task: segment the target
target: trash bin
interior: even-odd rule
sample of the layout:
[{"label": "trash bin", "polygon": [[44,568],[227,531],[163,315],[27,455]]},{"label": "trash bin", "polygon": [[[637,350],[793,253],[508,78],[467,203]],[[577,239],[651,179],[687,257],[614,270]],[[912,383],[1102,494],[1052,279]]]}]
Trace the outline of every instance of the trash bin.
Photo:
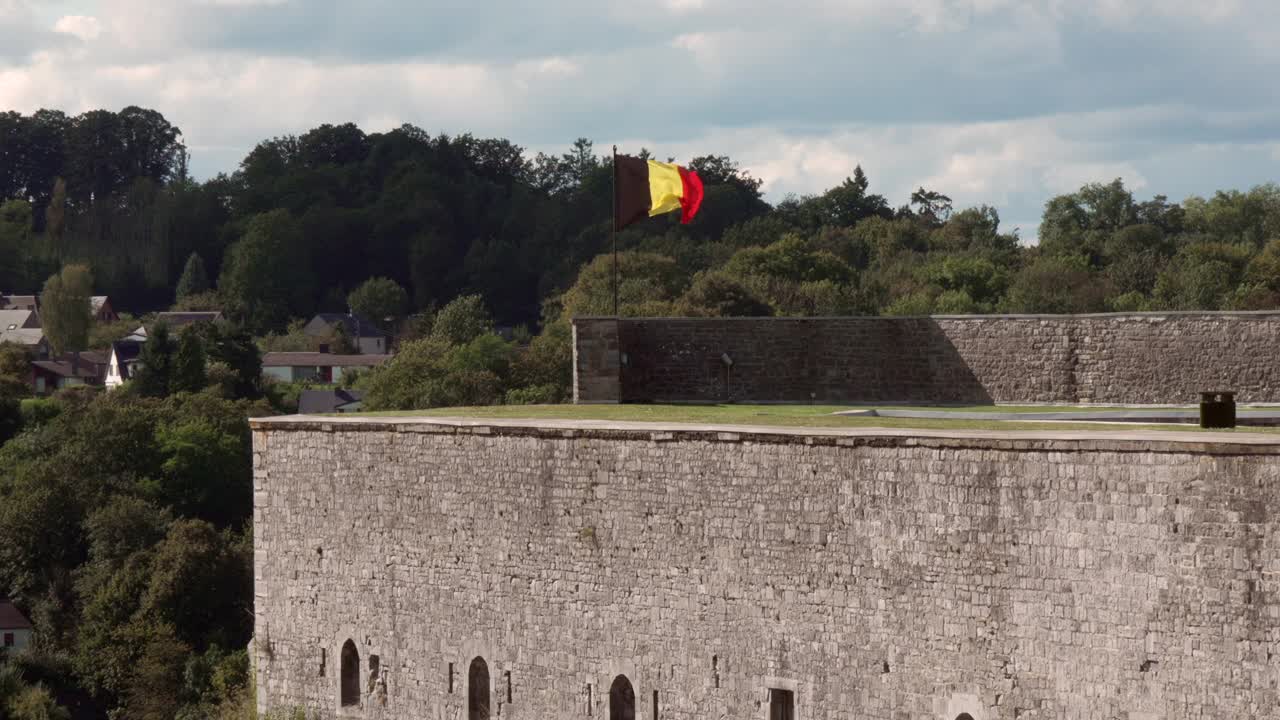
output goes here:
[{"label": "trash bin", "polygon": [[1236,407],[1233,391],[1214,391],[1212,392],[1201,392],[1200,413],[1200,427],[1205,428],[1236,428]]}]

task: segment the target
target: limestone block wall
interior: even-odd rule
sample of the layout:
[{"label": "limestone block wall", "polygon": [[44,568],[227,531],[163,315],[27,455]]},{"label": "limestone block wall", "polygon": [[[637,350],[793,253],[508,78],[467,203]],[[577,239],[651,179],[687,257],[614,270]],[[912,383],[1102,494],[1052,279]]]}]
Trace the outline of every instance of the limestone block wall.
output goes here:
[{"label": "limestone block wall", "polygon": [[[306,418],[254,421],[255,662],[260,709],[302,707],[318,718],[468,718],[469,666],[481,656],[489,681],[476,689],[494,718],[610,718],[609,687],[623,674],[634,688],[636,719],[769,718],[770,689],[793,692],[796,720],[863,718],[954,720],[965,713],[975,720],[1280,718],[1279,544],[1275,506],[1280,494],[1280,446],[1265,436],[1253,445],[1221,435],[1179,435],[1176,443],[1112,437],[1080,441],[1030,436],[888,436],[834,430],[692,429],[543,422],[480,425],[447,420]],[[356,649],[361,704],[340,708],[341,648],[350,639]],[[385,702],[365,692],[371,654],[385,673]]]},{"label": "limestone block wall", "polygon": [[[1070,316],[964,316],[897,318],[577,318],[574,322],[579,337],[592,338],[605,327],[617,334],[617,355],[581,353],[576,373],[599,380],[617,369],[618,395],[623,402],[723,401],[803,402],[1030,403],[1160,404],[1197,402],[1200,391],[1235,390],[1243,402],[1280,402],[1280,313],[1147,313]],[[584,402],[600,399],[585,384],[575,399]]]}]

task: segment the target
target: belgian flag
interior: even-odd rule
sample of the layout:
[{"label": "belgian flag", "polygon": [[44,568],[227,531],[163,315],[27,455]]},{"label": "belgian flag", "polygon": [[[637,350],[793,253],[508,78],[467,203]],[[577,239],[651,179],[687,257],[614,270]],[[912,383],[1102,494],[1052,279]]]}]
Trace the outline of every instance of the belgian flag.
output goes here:
[{"label": "belgian flag", "polygon": [[614,155],[615,230],[619,230],[645,217],[680,210],[682,223],[688,224],[699,210],[703,197],[703,185],[697,173],[677,165],[623,155]]}]

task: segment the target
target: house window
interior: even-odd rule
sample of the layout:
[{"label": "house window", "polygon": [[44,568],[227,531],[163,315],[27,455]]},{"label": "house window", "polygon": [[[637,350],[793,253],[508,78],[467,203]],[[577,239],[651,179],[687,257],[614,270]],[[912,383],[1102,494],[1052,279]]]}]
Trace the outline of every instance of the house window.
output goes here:
[{"label": "house window", "polygon": [[468,678],[468,720],[490,720],[490,684],[488,666],[482,657],[475,657],[471,663]]},{"label": "house window", "polygon": [[360,668],[358,651],[352,640],[348,639],[342,647],[340,659],[340,704],[345,707],[358,705],[360,700]]},{"label": "house window", "polygon": [[624,675],[618,675],[613,681],[610,689],[609,700],[609,720],[635,720],[635,699],[634,690],[628,678]]},{"label": "house window", "polygon": [[3,633],[3,647],[13,647],[15,644],[15,633]]},{"label": "house window", "polygon": [[792,691],[779,689],[770,689],[770,701],[769,720],[794,720],[794,695]]}]

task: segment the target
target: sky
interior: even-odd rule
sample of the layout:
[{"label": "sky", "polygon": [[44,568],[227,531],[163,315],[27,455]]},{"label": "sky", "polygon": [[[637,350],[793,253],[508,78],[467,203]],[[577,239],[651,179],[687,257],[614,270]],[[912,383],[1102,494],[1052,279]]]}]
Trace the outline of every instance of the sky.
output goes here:
[{"label": "sky", "polygon": [[1161,193],[1174,200],[1273,181],[1280,147],[1280,2],[1263,0],[560,0],[0,0],[0,110],[156,108],[183,131],[197,179],[233,171],[256,142],[329,123],[354,122],[372,133],[411,123],[428,131],[505,137],[533,152],[563,152],[578,136],[631,153],[643,148],[678,161],[705,154],[728,155],[760,179],[768,199],[824,191],[862,166],[876,191],[898,207],[920,186],[950,195],[958,208],[987,203],[999,209],[1004,228],[1034,240],[1045,200],[1089,182],[1121,179],[1142,199]]}]

